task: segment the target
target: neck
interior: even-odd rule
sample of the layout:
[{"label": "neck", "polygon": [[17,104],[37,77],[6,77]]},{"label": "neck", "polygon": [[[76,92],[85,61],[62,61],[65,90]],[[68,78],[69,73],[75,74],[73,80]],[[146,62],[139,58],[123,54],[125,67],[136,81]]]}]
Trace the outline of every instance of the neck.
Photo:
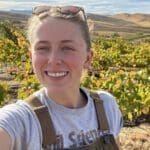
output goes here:
[{"label": "neck", "polygon": [[68,91],[66,90],[62,92],[57,93],[48,91],[47,94],[48,92],[48,96],[58,104],[69,108],[79,108],[84,106],[87,102],[85,95],[81,92],[79,88],[78,89],[68,90]]}]

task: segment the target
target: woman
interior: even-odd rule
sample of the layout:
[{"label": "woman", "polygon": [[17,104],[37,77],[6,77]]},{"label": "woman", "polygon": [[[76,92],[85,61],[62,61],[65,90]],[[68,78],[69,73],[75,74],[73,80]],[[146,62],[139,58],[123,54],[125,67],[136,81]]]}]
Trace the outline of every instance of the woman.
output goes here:
[{"label": "woman", "polygon": [[28,37],[30,44],[30,54],[34,71],[38,79],[43,86],[43,88],[33,94],[33,96],[24,101],[19,100],[14,104],[3,107],[0,111],[0,147],[4,150],[12,149],[15,150],[39,150],[43,149],[47,150],[56,149],[101,149],[103,146],[107,149],[118,149],[114,140],[118,135],[122,126],[122,119],[120,111],[113,96],[106,92],[102,91],[96,91],[97,94],[91,95],[87,89],[80,87],[80,81],[83,70],[88,68],[90,65],[92,54],[89,32],[86,17],[83,8],[72,6],[53,7],[47,6],[39,6],[33,9],[33,14],[29,22],[28,33]]}]

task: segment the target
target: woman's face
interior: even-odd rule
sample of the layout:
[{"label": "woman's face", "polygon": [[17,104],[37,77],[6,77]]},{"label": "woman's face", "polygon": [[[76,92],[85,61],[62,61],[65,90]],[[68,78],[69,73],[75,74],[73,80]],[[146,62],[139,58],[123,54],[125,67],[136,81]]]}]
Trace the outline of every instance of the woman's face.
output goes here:
[{"label": "woman's face", "polygon": [[52,92],[65,91],[65,92],[75,88],[79,88],[80,84],[80,80],[83,68],[87,68],[88,67],[90,62],[91,52],[87,50],[87,47],[82,35],[81,31],[78,25],[69,21],[65,20],[51,18],[47,18],[37,25],[36,25],[32,35],[31,53],[32,59],[33,68],[35,73],[42,85],[46,87],[48,90]]}]

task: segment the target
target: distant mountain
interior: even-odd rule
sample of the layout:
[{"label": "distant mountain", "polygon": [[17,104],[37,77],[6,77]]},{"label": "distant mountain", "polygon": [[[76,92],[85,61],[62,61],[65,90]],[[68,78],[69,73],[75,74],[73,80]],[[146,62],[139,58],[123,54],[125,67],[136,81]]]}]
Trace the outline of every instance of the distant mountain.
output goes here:
[{"label": "distant mountain", "polygon": [[31,13],[31,11],[29,10],[12,10],[14,9],[10,10],[10,12],[18,13],[21,14],[25,14],[30,15]]},{"label": "distant mountain", "polygon": [[12,21],[17,24],[20,25],[21,25],[25,26],[27,21],[29,17],[29,14],[17,13],[19,12],[11,11],[0,11],[0,21],[8,20]]}]

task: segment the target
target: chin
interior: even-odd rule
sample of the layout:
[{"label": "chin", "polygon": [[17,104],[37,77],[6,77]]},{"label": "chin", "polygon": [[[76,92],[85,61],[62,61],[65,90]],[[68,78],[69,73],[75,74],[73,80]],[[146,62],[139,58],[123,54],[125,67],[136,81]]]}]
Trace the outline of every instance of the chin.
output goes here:
[{"label": "chin", "polygon": [[46,87],[48,91],[56,93],[54,92],[64,92],[68,90],[69,88],[66,86],[62,86],[58,85],[60,86],[44,86]]}]

